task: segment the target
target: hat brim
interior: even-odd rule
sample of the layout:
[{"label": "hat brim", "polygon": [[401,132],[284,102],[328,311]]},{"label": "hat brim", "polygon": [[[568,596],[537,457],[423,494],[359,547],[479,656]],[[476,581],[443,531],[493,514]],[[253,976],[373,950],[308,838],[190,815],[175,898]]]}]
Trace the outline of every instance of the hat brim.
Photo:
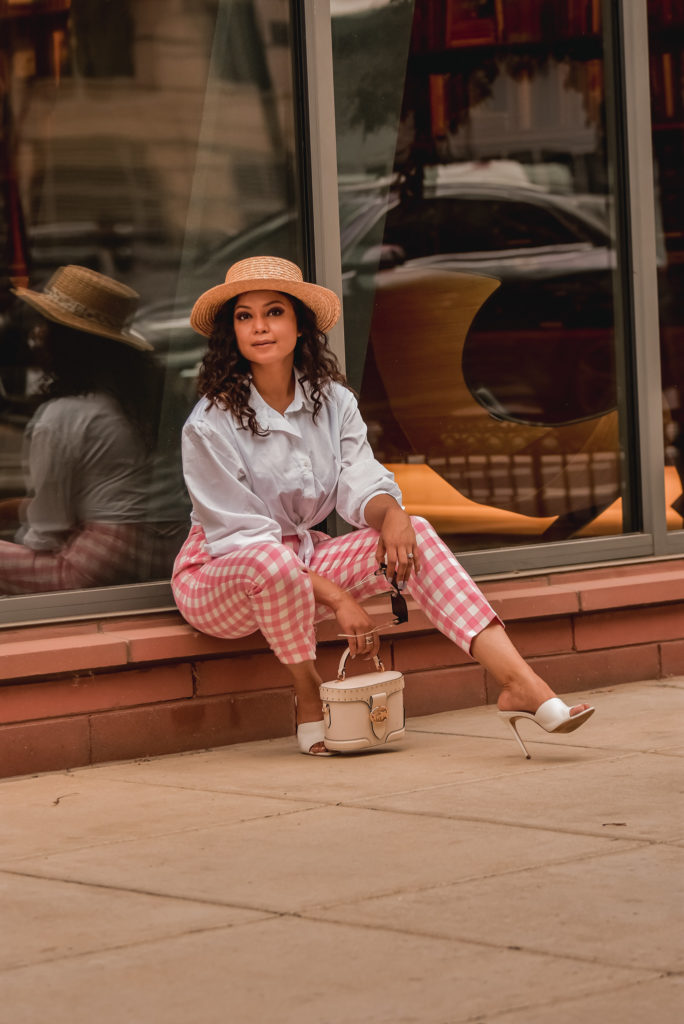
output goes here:
[{"label": "hat brim", "polygon": [[125,329],[119,330],[62,309],[60,305],[42,293],[20,287],[16,287],[11,290],[15,295],[38,311],[41,315],[50,320],[81,331],[85,333],[98,335],[118,341],[141,350],[153,351],[153,346],[143,337]]},{"label": "hat brim", "polygon": [[251,291],[278,291],[297,298],[314,312],[318,329],[322,332],[328,331],[339,319],[341,312],[340,300],[334,292],[322,286],[304,282],[298,282],[283,278],[265,278],[237,280],[215,286],[202,294],[197,300],[191,313],[190,322],[194,330],[206,337],[211,337],[216,316],[225,303],[238,295]]}]

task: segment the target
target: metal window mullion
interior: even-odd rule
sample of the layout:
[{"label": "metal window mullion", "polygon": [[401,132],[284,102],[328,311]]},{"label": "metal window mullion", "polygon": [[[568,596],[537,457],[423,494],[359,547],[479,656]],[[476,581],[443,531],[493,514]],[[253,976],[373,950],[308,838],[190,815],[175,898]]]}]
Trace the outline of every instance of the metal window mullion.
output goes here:
[{"label": "metal window mullion", "polygon": [[[310,188],[314,238],[314,263],[317,282],[342,295],[342,273],[337,181],[337,160],[330,0],[301,0],[303,5],[309,134]],[[343,370],[345,366],[343,319],[329,332],[330,344]]]},{"label": "metal window mullion", "polygon": [[641,468],[641,500],[644,532],[653,536],[654,555],[662,555],[668,550],[663,473],[665,463],[662,415],[662,387],[661,380],[654,175],[649,80],[649,45],[647,15],[647,0],[618,0],[623,47],[623,72],[624,76],[626,152],[629,187],[629,243],[631,251],[635,345],[637,412],[639,427],[639,449]]}]

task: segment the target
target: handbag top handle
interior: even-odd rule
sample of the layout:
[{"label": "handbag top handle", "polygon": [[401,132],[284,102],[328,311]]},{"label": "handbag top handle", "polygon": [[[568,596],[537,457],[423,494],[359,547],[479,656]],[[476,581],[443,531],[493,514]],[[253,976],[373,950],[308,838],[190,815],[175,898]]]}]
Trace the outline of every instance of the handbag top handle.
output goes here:
[{"label": "handbag top handle", "polygon": [[[337,676],[338,681],[343,681],[346,677],[346,663],[348,658],[351,653],[349,647],[346,647],[340,659]],[[373,658],[376,670],[380,672],[384,671],[384,666],[376,654]]]}]

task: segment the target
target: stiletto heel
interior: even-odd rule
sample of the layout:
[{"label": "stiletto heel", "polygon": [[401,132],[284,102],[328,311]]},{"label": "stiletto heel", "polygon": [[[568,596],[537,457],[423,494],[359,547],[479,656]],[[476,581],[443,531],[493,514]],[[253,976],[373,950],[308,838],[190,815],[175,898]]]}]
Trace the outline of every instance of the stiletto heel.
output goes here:
[{"label": "stiletto heel", "polygon": [[516,723],[518,719],[515,717],[508,717],[507,720],[512,730],[517,741],[521,748],[526,759],[531,759],[531,756],[526,747],[518,731]]},{"label": "stiletto heel", "polygon": [[571,715],[571,708],[559,698],[555,697],[542,703],[535,713],[524,711],[498,711],[499,716],[509,723],[522,750],[527,760],[531,757],[518,731],[517,722],[522,719],[527,719],[535,723],[547,733],[565,733],[573,731],[578,728],[588,720],[595,711],[594,707],[587,708],[575,715]]}]

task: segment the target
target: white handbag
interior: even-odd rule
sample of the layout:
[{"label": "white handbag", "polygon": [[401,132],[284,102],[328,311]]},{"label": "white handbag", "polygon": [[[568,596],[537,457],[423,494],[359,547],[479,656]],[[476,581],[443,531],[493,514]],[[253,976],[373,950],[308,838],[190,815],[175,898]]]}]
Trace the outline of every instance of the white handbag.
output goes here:
[{"label": "white handbag", "polygon": [[402,738],[405,733],[405,716],[403,700],[404,678],[399,671],[386,671],[378,658],[374,657],[376,671],[361,674],[347,679],[345,671],[346,662],[350,652],[347,647],[340,660],[337,679],[320,685],[320,694],[324,712],[325,744],[328,749],[341,752],[349,752],[388,744]]}]

